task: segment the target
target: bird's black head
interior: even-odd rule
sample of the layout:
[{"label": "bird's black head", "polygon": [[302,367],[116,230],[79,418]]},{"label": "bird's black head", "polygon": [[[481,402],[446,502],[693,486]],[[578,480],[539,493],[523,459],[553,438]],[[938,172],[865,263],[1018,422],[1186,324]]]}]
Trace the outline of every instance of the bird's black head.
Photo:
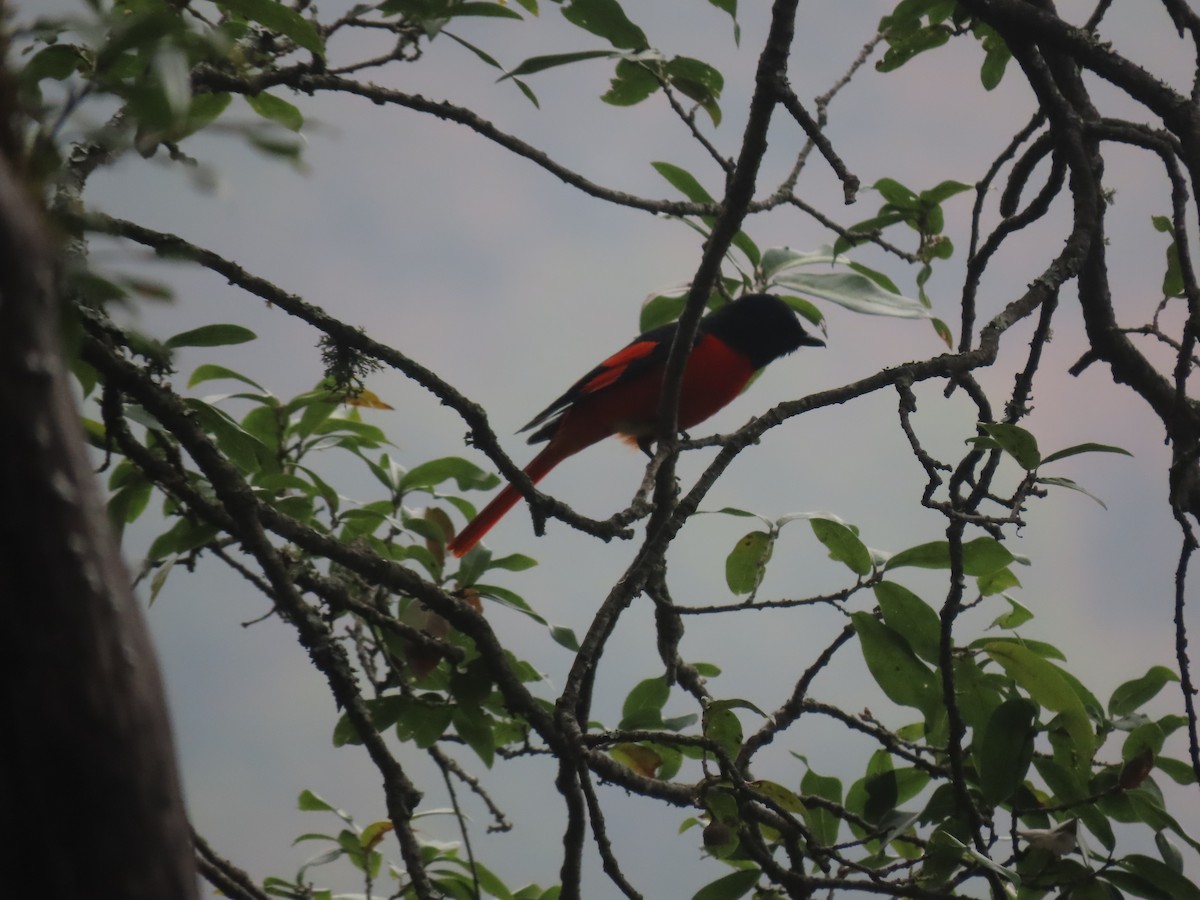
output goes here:
[{"label": "bird's black head", "polygon": [[740,353],[749,358],[756,369],[762,368],[779,357],[792,352],[802,346],[824,346],[824,341],[808,333],[791,307],[779,297],[768,294],[749,294],[741,297],[701,319],[700,331],[718,337]]}]

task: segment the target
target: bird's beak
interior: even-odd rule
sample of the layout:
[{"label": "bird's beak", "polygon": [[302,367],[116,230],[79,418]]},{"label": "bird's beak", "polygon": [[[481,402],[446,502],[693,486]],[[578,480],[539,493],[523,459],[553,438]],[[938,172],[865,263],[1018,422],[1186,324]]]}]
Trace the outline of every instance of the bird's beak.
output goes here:
[{"label": "bird's beak", "polygon": [[801,344],[803,346],[814,346],[825,347],[825,341],[810,334],[806,333]]}]

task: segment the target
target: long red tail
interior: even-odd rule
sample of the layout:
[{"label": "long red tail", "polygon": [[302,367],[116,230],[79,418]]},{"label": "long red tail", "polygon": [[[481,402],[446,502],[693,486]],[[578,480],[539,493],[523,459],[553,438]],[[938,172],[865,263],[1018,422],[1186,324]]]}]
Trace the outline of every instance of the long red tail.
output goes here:
[{"label": "long red tail", "polygon": [[[486,506],[475,517],[448,545],[448,549],[457,557],[462,557],[478,543],[523,496],[510,484],[505,486],[503,490]],[[538,482],[564,458],[559,448],[553,442],[546,447],[525,467],[524,471],[534,483]]]}]

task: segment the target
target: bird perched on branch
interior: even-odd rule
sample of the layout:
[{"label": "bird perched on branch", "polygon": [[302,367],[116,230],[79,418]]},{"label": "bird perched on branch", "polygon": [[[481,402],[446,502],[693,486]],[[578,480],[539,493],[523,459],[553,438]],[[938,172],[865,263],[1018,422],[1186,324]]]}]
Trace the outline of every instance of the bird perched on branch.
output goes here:
[{"label": "bird perched on branch", "polygon": [[[549,443],[523,470],[535,484],[566,458],[615,433],[647,450],[655,431],[665,370],[677,323],[671,323],[644,333],[583,376],[520,431],[534,430],[528,443]],[[702,317],[683,375],[678,408],[678,427],[684,431],[707,419],[736,397],[756,372],[772,361],[803,346],[824,346],[824,342],[806,331],[789,304],[771,294],[747,294]],[[507,485],[447,546],[459,558],[468,552],[522,497],[512,485]]]}]

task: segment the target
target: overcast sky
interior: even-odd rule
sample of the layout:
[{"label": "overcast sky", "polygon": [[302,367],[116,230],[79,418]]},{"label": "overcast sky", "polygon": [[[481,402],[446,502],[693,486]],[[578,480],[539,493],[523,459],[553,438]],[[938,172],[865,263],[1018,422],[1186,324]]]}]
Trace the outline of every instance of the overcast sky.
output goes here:
[{"label": "overcast sky", "polygon": [[[308,118],[304,172],[252,153],[235,136],[204,137],[184,145],[218,180],[215,192],[197,192],[179,166],[134,157],[95,178],[88,198],[95,206],[209,247],[408,354],[484,405],[500,434],[512,433],[580,374],[635,334],[642,297],[689,278],[699,259],[699,237],[683,224],[595,201],[459,126],[357,99],[294,97]],[[297,793],[308,787],[367,822],[385,815],[377,776],[358,748],[332,749],[333,704],[289,629],[274,621],[241,628],[267,609],[252,589],[210,567],[192,578],[178,572],[148,614],[165,665],[193,822],[215,847],[257,876],[290,874],[313,846],[288,847],[295,834],[339,825],[293,809]],[[1027,423],[1046,451],[1087,440],[1123,445],[1136,455],[1073,458],[1058,469],[1104,499],[1107,511],[1080,494],[1060,492],[1033,506],[1011,547],[1033,559],[1015,596],[1037,615],[1026,632],[1068,651],[1070,667],[1103,701],[1118,683],[1173,659],[1172,578],[1180,541],[1166,504],[1166,453],[1159,424],[1097,364],[1075,379],[1065,373],[1084,348],[1072,296],[1065,296]],[[421,61],[370,76],[385,86],[462,103],[601,185],[652,197],[674,196],[648,163],[664,159],[691,169],[716,194],[721,178],[658,98],[630,110],[601,105],[611,66],[598,61],[530,77],[540,110],[458,45],[444,38],[429,45]],[[745,453],[709,495],[705,508],[736,506],[771,516],[825,509],[859,526],[868,545],[891,552],[942,535],[943,520],[918,505],[924,479],[895,422],[894,393],[791,420]],[[947,178],[973,183],[1034,107],[1016,69],[993,94],[978,84],[979,45],[964,39],[885,78],[866,67],[832,108],[828,134],[849,167],[867,185],[886,175],[921,190]],[[721,664],[713,692],[775,708],[843,619],[810,611],[689,621],[684,657]],[[926,322],[861,317],[828,305],[828,346],[784,359],[703,430],[729,431],[769,406],[943,349]],[[313,333],[209,276],[159,267],[178,289],[175,303],[141,310],[142,327],[162,336],[210,321],[238,321],[258,331],[260,342],[218,358],[287,397],[311,386],[321,374]],[[600,544],[554,521],[540,540],[520,507],[487,537],[497,553],[528,552],[542,565],[506,581],[550,620],[582,631],[637,543]],[[712,137],[726,154],[736,153],[767,5],[744,3],[740,48],[727,16],[706,2],[659,0],[626,7],[658,48],[707,60],[726,74],[725,121]],[[1120,312],[1134,325],[1148,319],[1157,300],[1164,242],[1148,218],[1169,209],[1162,179],[1149,161],[1114,153],[1105,177],[1116,190],[1111,269]],[[650,896],[685,895],[723,871],[700,857],[697,834],[672,837],[685,812],[606,794],[612,839],[632,881]],[[516,884],[556,880],[562,806],[541,768],[521,762],[486,781],[519,826],[514,833],[476,842],[484,860]],[[845,69],[890,3],[803,2],[789,76],[802,99],[821,94]],[[397,410],[370,416],[389,433],[405,466],[456,453],[487,463],[462,445],[464,425],[428,395],[385,371],[369,385]],[[641,478],[643,459],[613,441],[563,465],[542,486],[586,514],[605,517],[627,502]],[[691,522],[670,553],[673,594],[686,605],[728,601],[722,562],[747,521],[705,515]],[[1117,0],[1105,28],[1118,47],[1175,84],[1188,84],[1191,58],[1158,5]],[[452,30],[510,65],[531,54],[599,47],[546,3],[538,23],[467,21]],[[606,654],[594,717],[612,725],[629,686],[659,672],[648,605],[640,601],[623,621]],[[811,595],[846,582],[801,522],[786,528],[761,596]],[[985,321],[1036,276],[1062,245],[1066,211],[1058,209],[1050,224],[998,256],[980,294]],[[795,780],[788,750],[849,782],[873,748],[807,725],[764,756],[758,775]],[[972,406],[922,389],[916,425],[933,454],[954,460],[975,426]],[[850,647],[815,685],[816,696],[904,723],[866,677],[858,651]],[[936,313],[955,327],[971,194],[947,203],[948,231],[959,250],[929,283]],[[570,656],[529,620],[497,609],[488,614],[515,647],[560,684]],[[870,190],[849,210],[828,167],[814,155],[799,184],[803,197],[846,224],[872,215],[880,201]],[[746,228],[760,245],[812,249],[831,240],[824,228],[793,209],[754,219]],[[778,117],[759,190],[773,189],[802,142],[799,130]],[[980,378],[1002,402],[1029,328],[1018,328],[1000,365]],[[914,272],[876,253],[863,255],[912,294]],[[374,500],[370,476],[347,467],[343,493]],[[422,834],[453,840],[450,819],[423,821]],[[1200,820],[1193,793],[1174,808],[1194,825]],[[681,465],[685,486],[710,456],[698,454]],[[993,604],[966,623],[980,630],[1002,610]],[[141,527],[130,535],[134,560],[153,532]],[[249,108],[235,101],[224,120],[250,120]],[[937,605],[936,581],[909,582]],[[1167,691],[1157,708],[1179,712],[1179,694]],[[532,454],[513,436],[507,450],[519,462]],[[1088,5],[1064,1],[1058,7],[1078,20]],[[345,41],[331,48],[335,61],[352,58]],[[1130,107],[1101,92],[1113,115]],[[336,16],[344,4],[327,2],[321,17]],[[107,250],[98,262],[129,266]],[[201,358],[182,355],[184,374]]]}]

